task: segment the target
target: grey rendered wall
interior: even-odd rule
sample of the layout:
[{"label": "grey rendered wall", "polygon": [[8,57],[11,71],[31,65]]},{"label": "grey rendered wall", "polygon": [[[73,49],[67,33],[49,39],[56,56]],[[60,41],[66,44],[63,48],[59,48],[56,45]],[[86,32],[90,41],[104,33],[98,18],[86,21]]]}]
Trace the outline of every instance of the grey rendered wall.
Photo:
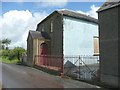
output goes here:
[{"label": "grey rendered wall", "polygon": [[31,36],[29,35],[27,43],[27,65],[28,65],[32,66],[33,58],[33,41]]},{"label": "grey rendered wall", "polygon": [[107,84],[118,87],[118,79],[119,75],[118,70],[118,16],[119,18],[118,13],[118,7],[110,9],[100,12],[99,13],[99,22],[100,44],[100,61],[101,81],[106,83]]},{"label": "grey rendered wall", "polygon": [[[120,39],[120,4],[118,7],[118,16],[119,14],[118,21],[118,38],[119,36],[118,41],[118,47],[119,47]],[[118,48],[118,65],[120,62],[120,55],[119,57],[120,51],[119,53],[120,49],[120,48]],[[118,80],[120,81],[120,71],[118,72],[119,78]],[[117,66],[119,67],[118,70],[120,70],[120,65]],[[119,87],[120,87],[120,86],[119,85]]]},{"label": "grey rendered wall", "polygon": [[[65,56],[68,55],[66,56],[79,55],[94,55],[94,36],[99,36],[98,29],[98,25],[95,23],[80,19],[78,19],[70,17],[64,16],[63,21],[64,21],[64,25],[62,26],[64,26],[63,37],[63,48],[64,52],[63,52]],[[93,63],[97,62],[97,60],[94,60],[90,62],[92,63],[95,62]]]},{"label": "grey rendered wall", "polygon": [[[62,17],[60,14],[56,13],[54,15],[43,22],[38,26],[37,31],[42,31],[42,27],[46,33],[47,32],[50,36],[51,37],[50,42],[49,48],[50,46],[49,50],[51,55],[62,55],[63,52],[61,51],[63,50],[62,43],[63,42],[62,39],[62,34],[63,36],[62,32],[63,28]],[[53,20],[53,32],[51,32],[51,20]]]}]

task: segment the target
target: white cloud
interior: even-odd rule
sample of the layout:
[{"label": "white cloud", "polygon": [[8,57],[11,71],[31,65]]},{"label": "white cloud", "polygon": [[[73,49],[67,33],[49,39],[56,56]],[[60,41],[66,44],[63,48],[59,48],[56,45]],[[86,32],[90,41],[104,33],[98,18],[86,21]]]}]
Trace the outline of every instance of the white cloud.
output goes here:
[{"label": "white cloud", "polygon": [[93,5],[90,7],[90,11],[85,12],[81,11],[77,11],[77,12],[88,15],[97,19],[98,19],[98,15],[96,11],[101,7],[95,7],[97,6]]},{"label": "white cloud", "polygon": [[[26,48],[27,43],[26,39],[27,41],[28,31],[31,30],[36,30],[36,25],[44,18],[48,15],[46,12],[41,12],[31,13],[31,12],[27,10],[25,11],[12,10],[8,12],[7,11],[4,15],[3,13],[3,16],[0,16],[0,38],[8,38],[12,40],[12,42],[10,46],[12,48],[18,46],[20,46]],[[86,12],[80,11],[76,11],[87,15],[93,16],[91,17],[97,18],[97,14],[96,11],[97,11],[99,7],[97,7],[94,5],[92,5],[91,8],[91,10]],[[2,32],[2,36],[1,34]]]},{"label": "white cloud", "polygon": [[[2,38],[2,31],[0,31],[0,38]],[[2,30],[2,22],[0,25],[0,30]],[[2,17],[0,15],[0,21],[2,21]]]},{"label": "white cloud", "polygon": [[26,49],[27,42],[26,39],[27,41],[28,31],[31,30],[36,30],[36,26],[41,20],[47,16],[47,13],[43,12],[41,13],[35,12],[37,13],[32,13],[29,11],[28,10],[24,11],[11,10],[11,11],[4,13],[2,19],[0,16],[0,21],[3,21],[1,22],[0,23],[0,30],[3,30],[1,31],[0,32],[2,32],[2,38],[8,38],[12,40],[12,42],[10,46],[12,48],[17,46],[21,46],[25,48]]}]

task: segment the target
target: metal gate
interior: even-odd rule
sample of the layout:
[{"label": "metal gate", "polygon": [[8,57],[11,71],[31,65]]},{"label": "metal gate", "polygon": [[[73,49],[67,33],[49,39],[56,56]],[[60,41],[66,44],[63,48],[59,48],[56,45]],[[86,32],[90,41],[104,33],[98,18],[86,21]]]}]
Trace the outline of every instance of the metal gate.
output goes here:
[{"label": "metal gate", "polygon": [[66,56],[68,57],[64,57],[64,75],[66,75],[72,77],[76,79],[87,81],[90,81],[99,80],[99,57],[97,56]]}]

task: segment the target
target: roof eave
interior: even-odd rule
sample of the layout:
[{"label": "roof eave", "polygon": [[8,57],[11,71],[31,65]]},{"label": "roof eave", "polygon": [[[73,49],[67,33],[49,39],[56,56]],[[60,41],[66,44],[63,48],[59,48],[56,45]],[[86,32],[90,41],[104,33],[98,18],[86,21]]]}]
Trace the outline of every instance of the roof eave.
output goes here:
[{"label": "roof eave", "polygon": [[[98,19],[93,18],[93,19],[95,19],[95,20],[89,20],[89,19],[82,18],[82,17],[80,18],[80,17],[70,16],[70,15],[63,14],[63,16],[68,16],[68,17],[76,18],[76,19],[82,19],[82,20],[85,20],[94,23],[98,24]],[[90,17],[88,16],[88,17]],[[92,18],[92,17],[91,18]]]},{"label": "roof eave", "polygon": [[109,7],[102,9],[98,10],[97,13],[110,9],[116,7],[120,5],[120,3],[113,5],[110,7]]},{"label": "roof eave", "polygon": [[29,30],[28,37],[27,38],[27,42],[30,35],[31,35],[30,32],[32,30]]},{"label": "roof eave", "polygon": [[49,15],[45,18],[39,23],[38,22],[37,27],[42,23],[48,19],[49,18],[53,16],[53,15],[57,13],[61,14],[56,10],[54,11]]}]

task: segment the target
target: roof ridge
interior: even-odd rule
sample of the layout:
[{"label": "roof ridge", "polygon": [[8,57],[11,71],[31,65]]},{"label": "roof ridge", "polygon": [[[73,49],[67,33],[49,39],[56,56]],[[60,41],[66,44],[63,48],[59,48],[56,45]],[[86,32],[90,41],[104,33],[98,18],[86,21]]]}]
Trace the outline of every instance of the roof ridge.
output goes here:
[{"label": "roof ridge", "polygon": [[98,19],[95,18],[85,14],[80,13],[76,11],[70,10],[64,9],[66,10],[61,10],[57,11],[59,14],[68,16],[80,19],[83,19],[91,22],[98,23]]},{"label": "roof ridge", "polygon": [[50,17],[54,14],[57,13],[61,15],[65,15],[71,17],[79,19],[83,19],[87,21],[94,22],[92,23],[97,23],[98,25],[98,19],[95,18],[85,14],[80,13],[76,11],[67,9],[65,9],[59,10],[61,9],[57,10],[54,11],[45,18],[39,23],[37,24],[39,25]]},{"label": "roof ridge", "polygon": [[58,10],[61,11],[65,11],[77,13],[83,15],[88,16],[86,15],[73,10],[68,9],[64,9],[62,10]]},{"label": "roof ridge", "polygon": [[120,0],[106,0],[106,2],[99,8],[97,12],[105,10],[119,5],[120,4]]},{"label": "roof ridge", "polygon": [[45,39],[50,39],[49,35],[45,32],[35,31],[29,30],[29,34],[33,37],[32,38]]},{"label": "roof ridge", "polygon": [[88,17],[95,19],[97,18],[92,17],[89,15],[84,14],[73,10],[68,9],[64,9],[62,10],[58,10],[58,13],[64,11],[68,11],[69,12],[78,14],[83,16]]},{"label": "roof ridge", "polygon": [[30,30],[28,31],[31,32],[36,32],[40,33],[40,31]]}]

